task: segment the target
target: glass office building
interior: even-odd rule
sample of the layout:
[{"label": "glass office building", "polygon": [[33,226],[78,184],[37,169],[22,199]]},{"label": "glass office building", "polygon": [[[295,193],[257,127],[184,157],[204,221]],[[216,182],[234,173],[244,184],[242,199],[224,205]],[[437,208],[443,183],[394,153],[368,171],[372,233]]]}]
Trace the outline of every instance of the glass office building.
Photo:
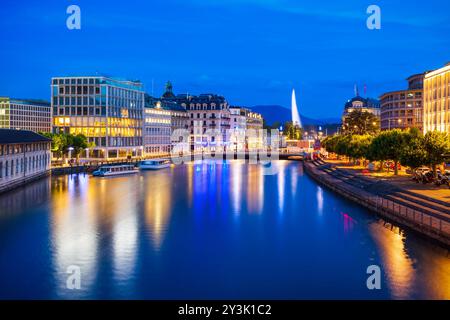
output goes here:
[{"label": "glass office building", "polygon": [[142,133],[144,100],[143,84],[138,81],[131,81],[115,79],[103,76],[85,77],[52,77],[51,91],[52,101],[53,132],[60,132],[85,135],[96,146],[82,155],[83,158],[106,159],[113,159],[135,157],[141,157],[143,150],[143,137]]},{"label": "glass office building", "polygon": [[27,130],[35,132],[51,132],[51,110],[50,103],[41,100],[21,99],[14,99],[7,97],[0,97],[0,128],[6,129]]}]

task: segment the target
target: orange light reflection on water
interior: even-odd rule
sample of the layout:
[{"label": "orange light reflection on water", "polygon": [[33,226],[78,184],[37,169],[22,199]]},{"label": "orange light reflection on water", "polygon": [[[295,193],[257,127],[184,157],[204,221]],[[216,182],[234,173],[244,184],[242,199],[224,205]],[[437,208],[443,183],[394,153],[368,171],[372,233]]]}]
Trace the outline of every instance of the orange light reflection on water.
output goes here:
[{"label": "orange light reflection on water", "polygon": [[[396,226],[391,230],[385,227],[380,223],[374,223],[369,226],[373,238],[378,248],[383,264],[382,270],[386,275],[387,282],[394,299],[406,299],[411,298],[415,287],[417,287],[417,282],[422,282],[423,286],[427,288],[427,292],[422,292],[423,296],[419,294],[416,298],[425,297],[435,299],[450,299],[450,259],[441,253],[434,254],[428,258],[426,256],[418,257],[411,256],[411,254],[430,254],[430,252],[425,250],[407,250],[405,244],[406,238],[399,231]],[[419,258],[429,262],[421,265],[419,270],[415,262]],[[436,250],[443,250],[437,247]]]}]

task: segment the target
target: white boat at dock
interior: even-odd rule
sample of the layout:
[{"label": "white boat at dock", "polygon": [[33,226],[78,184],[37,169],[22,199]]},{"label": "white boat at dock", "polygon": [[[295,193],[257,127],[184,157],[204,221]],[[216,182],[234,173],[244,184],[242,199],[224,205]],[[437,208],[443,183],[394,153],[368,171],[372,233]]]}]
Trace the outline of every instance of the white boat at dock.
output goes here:
[{"label": "white boat at dock", "polygon": [[171,163],[171,160],[169,159],[152,159],[150,160],[145,160],[140,162],[139,166],[141,170],[157,170],[165,168],[170,167]]},{"label": "white boat at dock", "polygon": [[93,176],[101,177],[112,176],[129,174],[133,174],[138,172],[138,170],[133,163],[129,165],[108,165],[102,166],[97,170],[93,172]]}]

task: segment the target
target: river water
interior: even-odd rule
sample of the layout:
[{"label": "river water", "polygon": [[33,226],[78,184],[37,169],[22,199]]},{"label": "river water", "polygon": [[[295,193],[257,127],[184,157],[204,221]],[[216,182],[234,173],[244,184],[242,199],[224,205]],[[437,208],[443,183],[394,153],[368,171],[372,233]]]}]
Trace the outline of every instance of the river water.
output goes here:
[{"label": "river water", "polygon": [[[82,174],[47,178],[0,196],[0,298],[53,299],[275,299],[408,299],[413,298],[450,299],[450,257],[447,251],[413,233],[388,224],[363,208],[318,185],[304,174],[300,162],[278,161],[273,165],[277,174],[268,174],[264,166],[235,161],[221,163],[208,161],[175,166],[164,170],[143,172],[135,175],[109,178],[96,178]],[[367,268],[373,264],[381,269],[381,290],[368,290],[367,285]]]}]

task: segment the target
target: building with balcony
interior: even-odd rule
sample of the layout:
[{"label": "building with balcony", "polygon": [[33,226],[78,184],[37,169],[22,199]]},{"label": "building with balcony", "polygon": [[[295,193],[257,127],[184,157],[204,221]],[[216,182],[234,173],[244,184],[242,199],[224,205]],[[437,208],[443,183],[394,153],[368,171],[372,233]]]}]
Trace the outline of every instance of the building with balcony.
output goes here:
[{"label": "building with balcony", "polygon": [[249,110],[243,107],[235,106],[230,106],[230,129],[237,131],[241,130],[244,131],[247,129],[247,112],[249,112]]},{"label": "building with balcony", "polygon": [[[198,95],[182,94],[174,95],[171,82],[167,82],[165,92],[160,99],[155,99],[154,104],[160,103],[162,108],[171,111],[171,119],[172,133],[177,129],[188,129],[190,147],[191,151],[225,151],[230,147],[234,149],[239,145],[239,149],[248,148],[249,144],[254,147],[261,147],[263,137],[259,130],[263,128],[263,119],[261,115],[252,111],[248,108],[235,106],[230,106],[224,97],[216,94],[202,94]],[[256,138],[249,142],[246,136],[248,129],[254,129],[257,134]],[[180,137],[175,136],[172,136],[172,148],[175,143],[180,142]]]},{"label": "building with balcony", "polygon": [[189,125],[191,141],[191,149],[195,151],[205,150],[218,151],[225,151],[228,145],[227,131],[231,128],[230,125],[231,120],[229,106],[224,97],[216,94],[201,94],[197,96],[188,95],[178,103],[185,107],[190,117],[190,123]]},{"label": "building with balcony", "polygon": [[171,120],[171,149],[178,143],[183,142],[183,132],[189,132],[189,115],[183,107],[176,103],[170,103],[165,105],[166,110],[170,110]]},{"label": "building with balcony", "polygon": [[82,158],[99,159],[123,159],[131,157],[141,157],[143,152],[143,136],[144,94],[142,82],[116,79],[104,76],[79,77],[54,77],[51,82],[53,129],[55,133],[60,132],[85,135],[89,141],[94,143],[95,147],[82,154]]},{"label": "building with balcony", "polygon": [[42,100],[22,99],[14,99],[7,97],[0,97],[0,128],[8,129],[27,130],[35,132],[51,132],[52,117],[51,116],[51,107],[50,103]]},{"label": "building with balcony", "polygon": [[244,151],[247,147],[247,114],[250,110],[243,107],[235,106],[230,106],[230,130],[228,136],[230,143],[232,149],[236,151]]},{"label": "building with balcony", "polygon": [[144,120],[143,136],[144,142],[144,156],[169,156],[171,149],[171,111],[163,107],[161,102],[146,94],[145,97]]},{"label": "building with balcony", "polygon": [[263,119],[261,114],[254,112],[247,108],[236,106],[230,106],[230,131],[229,140],[235,150],[255,150],[261,148],[263,143],[263,132],[261,131],[263,128]]},{"label": "building with balcony", "polygon": [[173,94],[172,89],[172,85],[169,81],[166,85],[166,90],[161,98],[156,98],[148,96],[146,97],[147,101],[147,105],[153,105],[154,107],[158,106],[169,112],[170,112],[170,131],[171,151],[177,143],[183,142],[183,138],[187,133],[189,136],[189,115],[184,107],[177,101],[177,97]]},{"label": "building with balcony", "polygon": [[447,65],[439,69],[426,73],[424,77],[423,90],[423,129],[424,133],[435,130],[450,133],[450,62]]},{"label": "building with balcony", "polygon": [[254,112],[248,109],[246,113],[246,128],[249,129],[259,130],[263,129],[263,118],[261,114],[256,112]]},{"label": "building with balcony", "polygon": [[164,104],[171,102],[176,104],[187,112],[188,118],[188,125],[190,143],[192,151],[200,151],[209,150],[214,151],[225,150],[229,144],[227,136],[227,132],[230,127],[231,117],[228,103],[224,97],[216,94],[201,94],[197,96],[186,94],[181,94],[175,95],[171,84],[169,81],[166,85],[166,92],[162,95],[161,100]]},{"label": "building with balcony", "polygon": [[21,130],[0,129],[0,192],[6,191],[21,185],[45,175],[49,172],[51,156],[50,151],[51,143],[50,139],[31,131]]},{"label": "building with balcony", "polygon": [[[247,139],[247,150],[254,150],[261,149],[264,145],[264,141],[263,122],[263,118],[261,114],[248,110],[246,113],[246,130],[248,138]],[[249,135],[248,132],[254,132]],[[269,132],[265,134],[271,134]]]},{"label": "building with balcony", "polygon": [[388,92],[380,96],[381,106],[381,121],[380,119],[381,130],[388,130],[398,128],[403,129],[415,127],[422,130],[423,126],[423,120],[422,116],[423,110],[422,102],[423,94],[423,84],[424,74],[417,74],[408,78],[408,89]]}]

